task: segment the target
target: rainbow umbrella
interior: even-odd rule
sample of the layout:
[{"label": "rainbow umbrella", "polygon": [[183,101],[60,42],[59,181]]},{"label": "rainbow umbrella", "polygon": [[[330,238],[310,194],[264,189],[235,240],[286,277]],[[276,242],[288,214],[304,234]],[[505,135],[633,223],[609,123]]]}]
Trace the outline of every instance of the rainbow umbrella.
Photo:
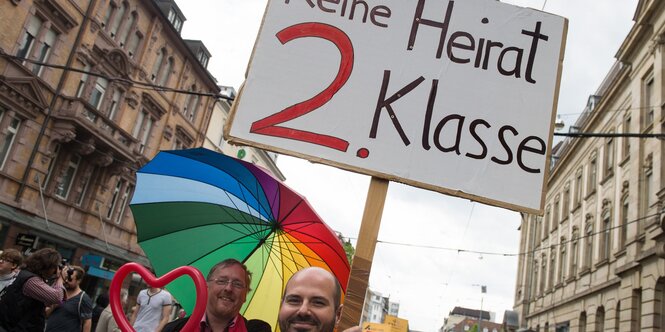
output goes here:
[{"label": "rainbow umbrella", "polygon": [[[345,291],[350,268],[345,252],[337,236],[321,219],[305,199],[262,169],[252,164],[201,148],[185,150],[163,151],[137,172],[137,186],[130,205],[137,228],[138,241],[159,276],[181,266],[189,265],[198,268],[205,275],[214,264],[228,258],[235,258],[245,263],[253,274],[251,288],[241,312],[245,317],[262,319],[276,328],[279,305],[284,286],[290,276],[303,267],[318,266],[331,271],[337,278]],[[188,312],[192,312],[195,301],[194,283],[189,278],[179,278],[166,287]]]}]

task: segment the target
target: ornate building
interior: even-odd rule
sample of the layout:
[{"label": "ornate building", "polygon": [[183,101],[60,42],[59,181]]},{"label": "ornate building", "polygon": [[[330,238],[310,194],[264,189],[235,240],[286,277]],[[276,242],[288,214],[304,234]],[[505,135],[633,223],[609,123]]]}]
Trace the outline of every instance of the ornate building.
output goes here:
[{"label": "ornate building", "polygon": [[27,253],[44,246],[55,247],[69,260],[87,267],[90,277],[84,287],[93,295],[107,287],[115,269],[127,261],[148,262],[136,242],[136,229],[128,206],[135,184],[135,172],[160,150],[202,146],[219,89],[216,81],[206,68],[210,54],[201,42],[183,40],[180,34],[185,18],[173,0],[0,0],[0,189],[0,248],[16,247]]},{"label": "ornate building", "polygon": [[652,137],[663,134],[665,123],[664,103],[665,27],[665,1],[639,0],[634,16],[635,23],[616,55],[617,61],[595,94],[591,96],[583,113],[570,130],[583,134],[605,134],[600,136],[569,137],[554,148],[544,216],[522,215],[519,261],[514,309],[520,314],[520,327],[540,331],[662,331],[665,327],[665,217],[662,213],[665,199],[665,140]]}]

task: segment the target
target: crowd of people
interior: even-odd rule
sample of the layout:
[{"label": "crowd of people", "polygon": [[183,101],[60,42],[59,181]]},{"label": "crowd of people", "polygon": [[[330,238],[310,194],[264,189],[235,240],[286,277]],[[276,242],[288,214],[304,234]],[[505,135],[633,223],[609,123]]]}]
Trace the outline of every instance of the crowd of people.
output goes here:
[{"label": "crowd of people", "polygon": [[[35,252],[26,258],[17,250],[7,249],[0,254],[0,332],[30,331],[43,332],[59,331],[108,332],[120,331],[111,311],[108,296],[103,293],[96,298],[94,309],[91,298],[79,287],[86,271],[78,266],[63,264],[61,255],[55,249],[45,248]],[[279,329],[284,332],[333,332],[341,316],[341,286],[335,277],[324,268],[310,267],[296,272],[287,282],[280,305],[278,320]],[[198,324],[200,332],[271,332],[271,325],[261,320],[244,318],[240,312],[250,288],[252,274],[243,263],[234,259],[226,259],[213,266],[207,276],[208,297],[204,316]],[[129,322],[137,332],[169,332],[180,331],[191,317],[180,317],[170,322],[173,300],[171,295],[164,289],[150,287],[139,292],[134,310],[130,314]],[[127,291],[123,289],[120,295],[124,304],[128,298]],[[359,332],[361,327],[355,326],[343,332]]]}]

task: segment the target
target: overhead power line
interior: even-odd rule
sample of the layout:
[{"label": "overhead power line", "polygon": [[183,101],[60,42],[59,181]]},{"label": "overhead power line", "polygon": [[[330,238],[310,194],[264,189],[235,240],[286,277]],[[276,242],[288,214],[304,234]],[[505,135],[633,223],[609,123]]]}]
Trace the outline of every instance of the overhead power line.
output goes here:
[{"label": "overhead power line", "polygon": [[[611,227],[606,230],[602,230],[581,235],[575,238],[553,244],[536,249],[523,252],[513,253],[490,251],[483,251],[460,248],[429,245],[427,245],[412,243],[377,240],[377,243],[400,246],[448,251],[453,251],[459,253],[467,253],[494,256],[514,257],[535,254],[568,244],[568,243],[595,236],[607,231],[611,231],[622,227],[626,227],[630,224],[642,221],[643,220],[661,215],[659,212],[654,214],[650,215],[630,221],[626,222],[625,226],[623,225],[619,225]],[[349,237],[349,239],[356,239],[358,238]]]},{"label": "overhead power line", "polygon": [[106,75],[98,72],[88,71],[72,67],[65,66],[41,62],[26,58],[15,56],[5,53],[0,52],[0,56],[10,59],[25,62],[29,62],[37,65],[68,71],[76,72],[86,74],[91,76],[103,78],[109,81],[115,81],[135,85],[157,91],[173,92],[177,93],[201,96],[205,96],[232,101],[235,99],[233,98],[222,94],[201,92],[179,89],[133,80],[125,78]]},{"label": "overhead power line", "polygon": [[581,132],[571,132],[567,133],[554,133],[553,136],[558,136],[578,138],[585,138],[598,137],[605,138],[622,137],[645,138],[652,138],[665,139],[665,134],[659,133],[603,133]]}]

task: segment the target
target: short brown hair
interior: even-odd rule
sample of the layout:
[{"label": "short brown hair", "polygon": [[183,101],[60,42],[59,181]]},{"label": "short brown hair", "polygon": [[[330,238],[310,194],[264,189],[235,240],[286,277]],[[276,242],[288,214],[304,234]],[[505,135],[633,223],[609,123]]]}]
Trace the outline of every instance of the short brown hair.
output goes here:
[{"label": "short brown hair", "polygon": [[0,259],[2,259],[10,262],[14,264],[18,267],[23,263],[23,256],[18,250],[9,248],[11,249],[5,249],[0,255]]},{"label": "short brown hair", "polygon": [[25,270],[29,271],[38,275],[45,278],[50,276],[48,274],[51,269],[57,268],[60,263],[62,259],[60,253],[56,250],[52,248],[44,248],[39,250],[38,250],[33,253],[25,259]]},{"label": "short brown hair", "polygon": [[82,267],[74,265],[70,265],[69,268],[74,271],[73,274],[77,275],[74,277],[78,280],[82,280],[85,275],[85,271]]}]

